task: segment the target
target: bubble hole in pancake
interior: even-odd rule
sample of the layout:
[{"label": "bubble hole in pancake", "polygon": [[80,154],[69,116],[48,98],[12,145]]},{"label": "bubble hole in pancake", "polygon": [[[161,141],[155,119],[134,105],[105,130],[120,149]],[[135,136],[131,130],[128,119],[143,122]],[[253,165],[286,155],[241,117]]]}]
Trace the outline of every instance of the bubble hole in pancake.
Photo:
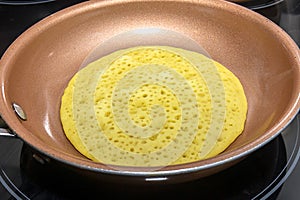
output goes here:
[{"label": "bubble hole in pancake", "polygon": [[167,46],[140,46],[117,51],[101,58],[91,63],[79,71],[70,81],[63,94],[60,113],[63,128],[67,137],[77,150],[94,161],[109,164],[127,166],[162,166],[192,162],[213,157],[224,151],[243,131],[247,112],[247,102],[242,85],[236,76],[221,64],[199,53]]}]

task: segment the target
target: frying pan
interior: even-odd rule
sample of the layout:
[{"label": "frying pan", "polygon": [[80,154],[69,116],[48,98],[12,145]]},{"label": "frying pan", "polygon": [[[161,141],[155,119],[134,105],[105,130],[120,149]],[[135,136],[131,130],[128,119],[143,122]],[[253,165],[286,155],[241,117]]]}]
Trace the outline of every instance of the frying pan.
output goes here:
[{"label": "frying pan", "polygon": [[[297,114],[299,110],[300,72],[300,56],[298,47],[285,31],[266,18],[250,10],[226,1],[198,0],[200,1],[184,0],[158,1],[154,0],[122,1],[88,1],[67,8],[47,17],[31,27],[18,37],[5,52],[0,61],[0,81],[1,85],[0,106],[1,117],[8,126],[7,131],[2,134],[15,135],[46,157],[55,160],[63,165],[89,173],[109,181],[124,181],[134,183],[147,183],[151,182],[172,183],[188,181],[210,175],[233,165],[269,142],[284,130]],[[144,167],[123,167],[113,168],[102,163],[93,162],[79,153],[66,138],[61,125],[59,114],[61,96],[71,77],[75,74],[91,52],[115,36],[131,30],[149,28],[168,30],[178,33],[198,43],[215,60],[221,63],[234,73],[240,80],[244,88],[249,106],[244,131],[226,150],[219,155],[209,159],[190,163],[168,166],[155,170]],[[126,46],[126,40],[120,42]],[[112,49],[116,47],[114,42]]]}]

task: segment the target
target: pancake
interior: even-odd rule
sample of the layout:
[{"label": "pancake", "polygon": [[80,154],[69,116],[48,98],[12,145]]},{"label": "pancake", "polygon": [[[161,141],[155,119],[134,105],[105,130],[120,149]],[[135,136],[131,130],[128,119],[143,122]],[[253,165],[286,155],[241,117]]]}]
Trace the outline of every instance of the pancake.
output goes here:
[{"label": "pancake", "polygon": [[139,46],[117,51],[101,58],[91,63],[79,71],[73,76],[65,90],[62,98],[60,114],[64,131],[67,137],[76,149],[91,160],[107,164],[127,166],[162,166],[192,162],[213,157],[224,151],[243,131],[247,112],[247,102],[242,85],[236,76],[221,64],[199,53],[167,46]]}]

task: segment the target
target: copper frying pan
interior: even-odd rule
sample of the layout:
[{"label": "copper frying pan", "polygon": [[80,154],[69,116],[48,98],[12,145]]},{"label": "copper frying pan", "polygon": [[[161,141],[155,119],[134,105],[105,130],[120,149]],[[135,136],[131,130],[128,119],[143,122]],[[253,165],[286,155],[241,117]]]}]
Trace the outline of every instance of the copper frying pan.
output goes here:
[{"label": "copper frying pan", "polygon": [[[2,117],[9,127],[18,137],[44,155],[65,164],[97,175],[108,180],[123,180],[136,183],[145,183],[152,179],[170,183],[186,181],[203,177],[224,169],[234,164],[249,154],[265,145],[287,127],[299,111],[300,71],[300,58],[299,49],[292,39],[280,28],[272,22],[262,16],[240,6],[224,1],[201,0],[197,1],[187,0],[157,1],[153,0],[129,1],[88,1],[62,10],[42,20],[23,33],[7,50],[1,59],[0,78],[1,85],[0,112]],[[244,132],[225,152],[213,158],[192,163],[165,167],[156,171],[148,171],[144,168],[125,168],[116,170],[104,164],[92,162],[76,151],[64,135],[59,116],[60,99],[69,80],[74,75],[85,58],[95,47],[115,35],[131,29],[153,27],[166,29],[178,32],[198,42],[210,55],[214,59],[226,66],[238,76],[244,86],[249,105],[248,113]],[[16,113],[13,108],[14,103],[18,104],[26,115],[26,120],[22,120]]]}]

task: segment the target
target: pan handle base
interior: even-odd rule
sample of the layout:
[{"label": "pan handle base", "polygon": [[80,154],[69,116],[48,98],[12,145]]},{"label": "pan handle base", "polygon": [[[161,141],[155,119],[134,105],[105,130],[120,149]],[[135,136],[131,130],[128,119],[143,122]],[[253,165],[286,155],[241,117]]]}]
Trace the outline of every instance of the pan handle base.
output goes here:
[{"label": "pan handle base", "polygon": [[7,125],[5,121],[3,120],[1,116],[0,117],[0,137],[3,136],[8,137],[12,137],[16,138],[17,136]]}]

